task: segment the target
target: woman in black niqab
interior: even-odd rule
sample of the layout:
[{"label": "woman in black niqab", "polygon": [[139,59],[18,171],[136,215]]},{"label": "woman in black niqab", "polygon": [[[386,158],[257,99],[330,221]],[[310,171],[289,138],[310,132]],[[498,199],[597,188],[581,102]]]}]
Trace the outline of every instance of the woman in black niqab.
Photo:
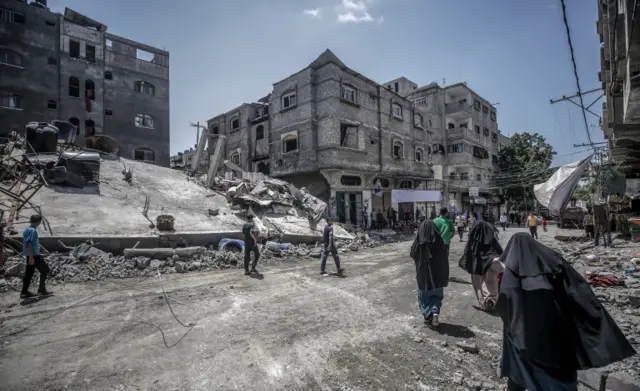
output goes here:
[{"label": "woman in black niqab", "polygon": [[411,256],[414,260],[416,268],[416,278],[418,286],[418,301],[420,310],[423,315],[426,322],[436,328],[439,324],[439,316],[442,304],[444,293],[444,288],[448,285],[449,271],[449,267],[444,243],[437,227],[431,220],[424,220],[418,228],[416,237],[411,249]]},{"label": "woman in black niqab", "polygon": [[577,371],[605,366],[634,355],[634,350],[611,317],[598,300],[585,279],[558,253],[523,233],[517,233],[511,238],[500,259],[505,267],[496,308],[503,321],[503,353],[501,361],[501,376],[509,378],[509,391],[573,391],[577,390]]},{"label": "woman in black niqab", "polygon": [[469,233],[469,238],[462,256],[459,261],[459,267],[471,274],[472,286],[477,299],[482,309],[490,310],[493,309],[498,298],[499,290],[499,276],[503,271],[503,266],[498,260],[503,251],[501,246],[498,241],[497,228],[492,224],[482,221],[478,221],[471,229]]}]

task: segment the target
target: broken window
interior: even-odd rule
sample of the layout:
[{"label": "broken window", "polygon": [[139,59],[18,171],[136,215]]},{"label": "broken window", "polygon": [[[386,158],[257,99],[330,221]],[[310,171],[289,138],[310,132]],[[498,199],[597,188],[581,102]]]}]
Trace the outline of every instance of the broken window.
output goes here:
[{"label": "broken window", "polygon": [[474,102],[474,107],[476,111],[480,111],[481,109],[481,103],[480,101],[476,99]]},{"label": "broken window", "polygon": [[0,64],[9,65],[18,67],[22,67],[23,65],[22,57],[17,53],[11,50],[7,49],[0,49]]},{"label": "broken window", "polygon": [[91,45],[86,45],[85,56],[86,61],[87,61],[91,63],[95,63],[96,61],[96,50],[95,46]]},{"label": "broken window", "polygon": [[237,115],[236,117],[231,119],[231,130],[238,130],[239,128],[239,118]]},{"label": "broken window", "polygon": [[349,84],[342,84],[341,89],[341,98],[349,102],[356,103],[357,103],[357,91],[354,87]]},{"label": "broken window", "polygon": [[483,127],[483,132],[485,136],[488,136],[489,134],[489,129],[485,127],[484,129]]},{"label": "broken window", "polygon": [[489,110],[487,106],[485,105],[483,105],[482,110],[483,108],[483,113],[488,114]]},{"label": "broken window", "polygon": [[340,124],[340,146],[347,147],[352,146],[350,147],[355,147],[357,141],[356,136],[357,126],[350,125],[346,124]]},{"label": "broken window", "polygon": [[155,151],[152,150],[148,148],[139,148],[134,151],[134,159],[140,161],[151,162],[155,162]]},{"label": "broken window", "polygon": [[477,134],[480,134],[480,126],[476,125],[475,126],[475,130]]},{"label": "broken window", "polygon": [[496,113],[497,112],[493,111],[491,113],[491,120],[495,122],[496,120]]},{"label": "broken window", "polygon": [[151,62],[153,61],[155,55],[153,53],[140,49],[136,49],[136,58],[144,61]]},{"label": "broken window", "polygon": [[212,125],[211,130],[212,134],[217,135],[219,132],[219,128],[217,124],[213,124],[215,125]]},{"label": "broken window", "polygon": [[95,83],[91,80],[86,80],[85,83],[85,98],[89,100],[95,100]]},{"label": "broken window", "polygon": [[394,89],[396,93],[399,91],[399,84],[400,83],[396,82],[394,84]]},{"label": "broken window", "polygon": [[48,109],[56,109],[57,107],[57,102],[54,100],[48,100],[47,105]]},{"label": "broken window", "polygon": [[135,91],[146,95],[150,95],[154,96],[155,94],[155,87],[151,84],[147,82],[143,81],[136,81],[135,84]]},{"label": "broken window", "polygon": [[399,159],[403,158],[403,143],[399,141],[395,141],[393,144],[393,148],[392,153],[394,158]]},{"label": "broken window", "polygon": [[73,117],[71,118],[70,118],[68,122],[72,124],[76,129],[76,135],[79,135],[79,128],[80,122],[78,118]]},{"label": "broken window", "polygon": [[285,93],[282,97],[282,108],[284,109],[295,106],[296,104],[296,93],[294,92],[287,92],[289,93]]},{"label": "broken window", "polygon": [[113,115],[113,111],[109,109],[105,109],[104,113],[106,114],[104,115],[111,116]]},{"label": "broken window", "polygon": [[3,8],[0,8],[0,20],[13,23],[25,25],[25,15],[14,11]]},{"label": "broken window", "polygon": [[70,77],[69,78],[69,90],[68,92],[70,97],[80,97],[80,86],[79,79],[76,77],[72,76]]},{"label": "broken window", "polygon": [[255,138],[256,140],[260,140],[264,139],[264,127],[263,125],[259,125],[256,129],[256,134]]},{"label": "broken window", "polygon": [[4,93],[0,93],[0,107],[8,108],[13,109],[22,109],[21,101],[22,97],[14,93],[6,93],[2,92]]},{"label": "broken window", "polygon": [[106,71],[104,75],[104,78],[107,80],[111,80],[113,79],[113,75],[112,72],[108,71]]},{"label": "broken window", "polygon": [[240,154],[236,152],[236,153],[233,154],[230,159],[231,162],[238,165],[240,164]]},{"label": "broken window", "polygon": [[463,180],[468,180],[469,178],[469,173],[467,172],[461,172],[459,176],[460,179]]},{"label": "broken window", "polygon": [[362,181],[360,176],[350,175],[342,175],[340,179],[342,185],[345,186],[361,186]]},{"label": "broken window", "polygon": [[266,175],[269,175],[270,173],[270,166],[268,162],[259,162],[257,165],[257,172],[262,173]]},{"label": "broken window", "polygon": [[57,65],[57,60],[55,58],[49,57],[48,60],[48,65]]},{"label": "broken window", "polygon": [[392,106],[392,113],[394,117],[399,118],[403,118],[402,107],[401,105],[397,103],[393,103]]},{"label": "broken window", "polygon": [[46,20],[48,21],[45,21],[45,23],[47,26],[54,27],[56,25],[55,21],[50,20]]},{"label": "broken window", "polygon": [[421,114],[419,113],[414,113],[414,126],[422,128],[423,126],[423,118]]},{"label": "broken window", "polygon": [[423,162],[424,156],[424,150],[421,148],[416,148],[415,153],[415,161],[418,162]]},{"label": "broken window", "polygon": [[69,56],[72,58],[76,58],[76,59],[80,58],[80,42],[78,41],[70,40],[69,43]]},{"label": "broken window", "polygon": [[85,138],[90,137],[95,135],[95,123],[93,120],[89,119],[85,120]]},{"label": "broken window", "polygon": [[137,127],[150,128],[154,128],[154,118],[151,116],[147,114],[137,114],[135,118],[135,126]]},{"label": "broken window", "polygon": [[283,153],[294,152],[298,150],[298,141],[297,136],[293,135],[289,135],[282,140],[283,148]]},{"label": "broken window", "polygon": [[496,133],[492,133],[492,141],[495,142],[497,141],[497,135]]}]

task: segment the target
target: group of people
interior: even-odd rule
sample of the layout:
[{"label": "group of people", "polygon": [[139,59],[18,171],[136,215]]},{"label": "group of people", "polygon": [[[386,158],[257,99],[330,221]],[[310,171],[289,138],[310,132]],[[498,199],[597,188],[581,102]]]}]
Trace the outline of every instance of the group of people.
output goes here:
[{"label": "group of people", "polygon": [[[500,364],[500,375],[509,379],[505,390],[514,391],[577,391],[577,371],[604,366],[634,355],[635,351],[593,292],[585,279],[558,253],[535,240],[534,232],[514,234],[504,249],[499,242],[497,228],[488,222],[478,221],[470,228],[469,239],[457,265],[471,275],[472,286],[480,309],[499,313],[503,323],[503,346]],[[429,327],[438,327],[444,295],[449,279],[449,242],[455,234],[452,221],[447,218],[447,210],[443,207],[438,218],[432,220],[422,219],[409,254],[415,262],[419,309]]]}]

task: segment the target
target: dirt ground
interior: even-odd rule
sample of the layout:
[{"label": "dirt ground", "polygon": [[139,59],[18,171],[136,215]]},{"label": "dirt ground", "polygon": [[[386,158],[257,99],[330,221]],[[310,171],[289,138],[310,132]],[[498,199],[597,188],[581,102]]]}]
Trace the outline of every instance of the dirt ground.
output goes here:
[{"label": "dirt ground", "polygon": [[[159,279],[107,281],[56,286],[56,296],[22,307],[15,292],[0,295],[0,336],[30,327],[17,335],[0,338],[0,390],[361,390],[438,390],[497,389],[499,381],[495,373],[500,352],[501,322],[498,318],[474,308],[476,302],[467,274],[456,266],[464,245],[454,238],[450,257],[452,282],[446,290],[440,328],[437,332],[425,327],[418,309],[414,263],[408,256],[410,242],[390,244],[379,248],[343,254],[342,261],[348,273],[346,278],[319,276],[319,259],[308,259],[263,268],[264,279],[245,277],[240,269],[161,277],[172,308],[167,305]],[[477,344],[479,353],[464,352],[455,343]],[[504,245],[512,233],[523,230],[510,229],[499,238]]]}]

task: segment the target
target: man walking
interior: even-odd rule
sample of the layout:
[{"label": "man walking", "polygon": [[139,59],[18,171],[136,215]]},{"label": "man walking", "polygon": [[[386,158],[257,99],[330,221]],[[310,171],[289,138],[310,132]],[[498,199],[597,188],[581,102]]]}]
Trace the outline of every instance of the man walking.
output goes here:
[{"label": "man walking", "polygon": [[30,218],[30,226],[25,229],[23,233],[23,254],[26,258],[27,265],[23,281],[23,286],[20,297],[24,299],[36,296],[28,290],[30,284],[34,273],[37,268],[40,274],[39,287],[37,292],[39,296],[45,296],[52,295],[54,292],[47,291],[45,286],[46,278],[49,272],[49,267],[40,255],[40,246],[37,228],[43,219],[40,215],[32,215]]},{"label": "man walking", "polygon": [[465,220],[463,216],[459,214],[458,214],[455,219],[455,224],[461,243],[463,240],[463,236],[465,228]]},{"label": "man walking", "polygon": [[500,222],[502,226],[504,232],[505,230],[506,232],[507,221],[507,217],[506,213],[503,212],[501,216],[500,217]]},{"label": "man walking", "polygon": [[331,253],[335,263],[338,275],[342,277],[344,270],[340,266],[340,261],[334,239],[333,223],[331,218],[326,218],[327,223],[324,228],[323,233],[323,250],[321,258],[321,276],[327,276],[326,265],[328,254]]},{"label": "man walking", "polygon": [[451,220],[447,218],[448,211],[446,207],[442,207],[440,210],[440,216],[433,220],[434,223],[439,230],[445,246],[445,253],[448,261],[449,250],[450,248],[450,243],[451,239],[454,235],[453,224]]},{"label": "man walking", "polygon": [[[260,255],[258,247],[258,232],[255,225],[253,215],[247,215],[248,222],[243,225],[242,230],[244,237],[244,265],[245,275],[249,275],[253,273],[257,274],[256,266]],[[250,270],[249,267],[250,259],[253,252],[253,262]]]},{"label": "man walking", "polygon": [[536,239],[538,239],[537,231],[538,223],[538,217],[532,212],[530,212],[528,217],[527,220],[527,227],[529,228],[531,236]]}]

